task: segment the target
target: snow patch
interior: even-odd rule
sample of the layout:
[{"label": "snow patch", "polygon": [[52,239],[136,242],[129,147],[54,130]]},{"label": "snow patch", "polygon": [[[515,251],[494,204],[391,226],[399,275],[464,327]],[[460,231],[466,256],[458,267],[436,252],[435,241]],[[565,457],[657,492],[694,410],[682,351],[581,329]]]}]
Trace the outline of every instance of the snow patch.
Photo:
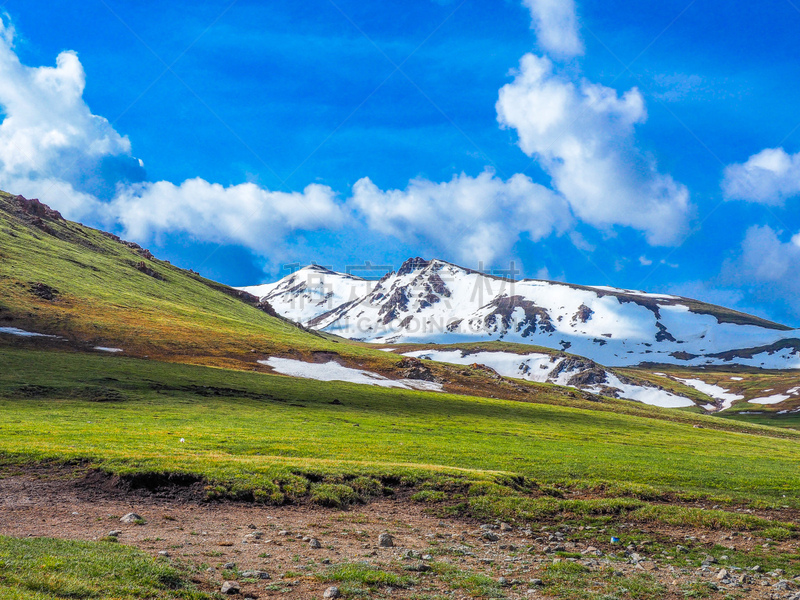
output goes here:
[{"label": "snow patch", "polygon": [[748,400],[749,403],[754,404],[760,404],[764,405],[775,404],[779,403],[790,398],[790,396],[782,394],[775,394],[770,396],[761,398],[756,398]]},{"label": "snow patch", "polygon": [[[476,363],[488,366],[503,376],[566,386],[570,378],[575,375],[575,371],[564,371],[554,379],[549,377],[550,372],[564,360],[547,354],[535,353],[522,355],[511,353],[486,351],[474,353],[457,350],[440,351],[434,350],[425,350],[405,353],[405,356],[464,365]],[[637,401],[645,404],[667,408],[679,408],[693,406],[694,401],[657,388],[625,384],[610,372],[606,372],[608,386],[620,390],[622,398]],[[603,393],[600,385],[585,388],[594,393]]]},{"label": "snow patch", "polygon": [[260,364],[268,366],[278,373],[289,376],[324,381],[338,381],[391,388],[409,389],[427,391],[442,391],[442,385],[434,382],[404,379],[400,380],[392,380],[372,372],[346,367],[332,361],[327,363],[311,363],[290,359],[272,357],[266,360],[256,361]]},{"label": "snow patch", "polygon": [[725,389],[719,386],[707,383],[698,379],[683,379],[677,378],[675,379],[715,399],[722,401],[722,406],[720,410],[724,410],[731,407],[733,402],[744,399],[744,396],[732,393]]},{"label": "snow patch", "polygon": [[733,376],[729,378],[733,381],[741,381],[744,379],[741,377],[733,377]]},{"label": "snow patch", "polygon": [[21,337],[36,337],[57,338],[58,336],[51,335],[32,332],[27,331],[13,327],[0,327],[0,333],[3,333]]},{"label": "snow patch", "polygon": [[125,350],[119,348],[105,347],[98,346],[93,348],[94,350],[99,351],[111,353],[119,353],[124,351]]}]

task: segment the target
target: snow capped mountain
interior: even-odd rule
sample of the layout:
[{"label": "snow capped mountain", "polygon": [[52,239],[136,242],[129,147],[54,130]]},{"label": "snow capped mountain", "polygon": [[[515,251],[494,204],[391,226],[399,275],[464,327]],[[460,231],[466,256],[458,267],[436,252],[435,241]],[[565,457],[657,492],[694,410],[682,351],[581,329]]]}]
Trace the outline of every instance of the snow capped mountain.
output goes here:
[{"label": "snow capped mountain", "polygon": [[274,283],[237,288],[268,301],[279,314],[292,320],[303,324],[342,306],[361,299],[369,293],[375,283],[355,276],[335,272],[317,265],[309,265]]},{"label": "snow capped mountain", "polygon": [[629,366],[644,363],[667,363],[695,366],[737,364],[769,368],[800,368],[800,331],[759,318],[687,298],[604,287],[593,287],[538,280],[517,281],[485,274],[441,261],[416,258],[406,261],[397,272],[389,273],[378,281],[370,281],[315,266],[307,267],[273,284],[241,288],[268,301],[278,313],[311,328],[358,340],[380,343],[454,343],[497,340],[542,346],[584,356],[607,366]]}]

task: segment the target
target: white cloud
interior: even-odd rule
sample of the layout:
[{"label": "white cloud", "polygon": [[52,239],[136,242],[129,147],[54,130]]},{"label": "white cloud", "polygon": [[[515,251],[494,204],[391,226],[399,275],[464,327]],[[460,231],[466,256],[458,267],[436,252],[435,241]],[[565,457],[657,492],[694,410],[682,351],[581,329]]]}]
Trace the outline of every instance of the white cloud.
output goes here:
[{"label": "white cloud", "polygon": [[574,0],[523,0],[524,5],[530,10],[540,46],[549,53],[559,57],[572,57],[583,53],[583,46],[578,33],[578,27],[575,4]]},{"label": "white cloud", "polygon": [[27,195],[41,194],[42,190],[57,190],[47,198],[55,198],[54,204],[69,216],[86,214],[86,203],[104,188],[108,191],[105,178],[115,173],[140,170],[138,162],[130,156],[130,141],[115,131],[106,119],[93,114],[83,99],[85,73],[77,55],[68,51],[58,55],[55,67],[29,67],[22,65],[14,50],[14,28],[0,20],[0,102],[4,115],[0,130],[0,186]]},{"label": "white cloud", "polygon": [[199,239],[220,243],[239,244],[263,254],[276,250],[292,230],[334,229],[343,225],[348,217],[335,199],[335,194],[329,187],[316,184],[308,185],[303,192],[286,193],[269,191],[250,183],[226,187],[197,178],[186,181],[178,186],[166,181],[126,186],[108,207],[110,215],[125,228],[125,235],[137,240],[147,240],[162,233],[184,231]]},{"label": "white cloud", "polygon": [[490,263],[500,255],[507,254],[523,234],[535,241],[564,230],[572,221],[568,207],[562,198],[548,189],[531,181],[528,177],[518,174],[505,181],[487,171],[475,178],[462,174],[445,183],[436,183],[425,180],[413,180],[405,190],[381,190],[367,177],[354,184],[351,204],[366,220],[369,227],[375,231],[402,239],[416,238],[425,240],[440,250],[452,251],[464,261]]},{"label": "white cloud", "polygon": [[787,199],[800,194],[800,154],[789,155],[782,147],[773,149],[766,149],[750,157],[745,163],[729,165],[725,170],[722,186],[725,198],[731,200],[742,200],[769,205],[782,206]]},{"label": "white cloud", "polygon": [[654,263],[653,262],[650,258],[649,260],[645,255],[641,255],[638,260],[641,266],[650,266]]},{"label": "white cloud", "polygon": [[551,177],[554,186],[567,200],[577,218],[600,228],[609,228],[615,225],[628,226],[643,232],[652,245],[671,245],[679,242],[686,233],[690,210],[688,189],[668,175],[659,173],[654,160],[636,147],[635,125],[646,121],[645,101],[635,88],[620,96],[613,89],[583,80],[576,83],[555,74],[550,59],[527,54],[522,59],[514,81],[501,89],[496,107],[500,125],[517,130],[520,146],[525,153],[536,158]]}]

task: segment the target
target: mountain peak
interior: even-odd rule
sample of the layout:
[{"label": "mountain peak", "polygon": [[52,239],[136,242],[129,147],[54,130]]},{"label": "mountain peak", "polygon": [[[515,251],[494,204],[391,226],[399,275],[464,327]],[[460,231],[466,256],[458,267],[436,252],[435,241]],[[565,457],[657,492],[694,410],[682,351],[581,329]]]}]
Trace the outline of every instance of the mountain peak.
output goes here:
[{"label": "mountain peak", "polygon": [[423,269],[428,266],[431,262],[424,259],[420,257],[415,257],[407,260],[403,263],[397,273],[398,276],[406,275],[411,273],[414,271]]}]

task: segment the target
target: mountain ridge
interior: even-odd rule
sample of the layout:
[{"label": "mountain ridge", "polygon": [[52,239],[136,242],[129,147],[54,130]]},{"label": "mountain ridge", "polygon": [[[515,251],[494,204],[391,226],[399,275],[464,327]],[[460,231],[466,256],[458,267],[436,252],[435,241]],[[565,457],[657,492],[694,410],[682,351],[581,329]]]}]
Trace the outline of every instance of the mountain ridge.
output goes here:
[{"label": "mountain ridge", "polygon": [[272,304],[278,313],[314,329],[361,341],[380,343],[448,343],[499,340],[533,344],[572,352],[609,366],[631,366],[644,363],[684,364],[693,366],[735,364],[775,368],[800,368],[800,343],[788,343],[800,339],[800,330],[734,310],[675,295],[529,279],[516,280],[467,269],[440,259],[426,260],[416,256],[375,282],[317,267],[305,267],[272,284],[237,288],[253,293]]}]

